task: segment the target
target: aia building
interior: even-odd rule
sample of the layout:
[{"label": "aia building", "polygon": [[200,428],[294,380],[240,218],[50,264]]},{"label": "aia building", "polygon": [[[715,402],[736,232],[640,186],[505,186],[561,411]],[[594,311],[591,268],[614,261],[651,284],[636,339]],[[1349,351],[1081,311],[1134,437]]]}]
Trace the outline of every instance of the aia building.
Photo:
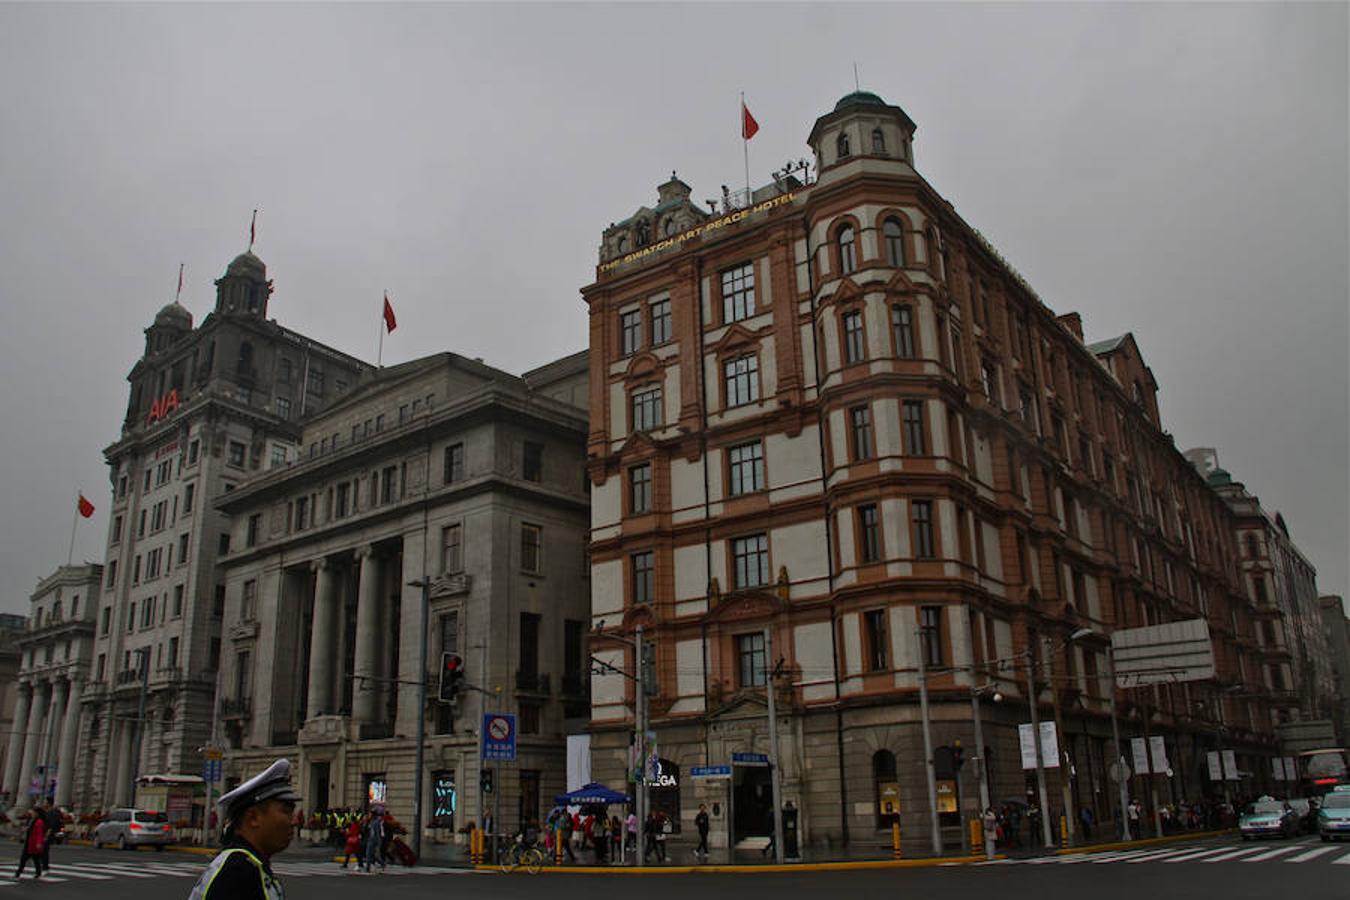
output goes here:
[{"label": "aia building", "polygon": [[133,803],[135,778],[155,774],[201,774],[200,748],[211,739],[225,595],[216,560],[228,551],[228,519],[213,503],[251,474],[287,464],[297,456],[300,436],[299,418],[342,395],[371,366],[291,331],[266,317],[273,286],[260,259],[249,251],[235,258],[216,282],[216,306],[197,327],[189,310],[175,301],[161,309],[145,332],[145,349],[128,374],[129,398],[120,437],[104,450],[112,486],[108,534],[97,610],[88,610],[94,622],[90,670],[78,696],[80,738],[72,801],[81,809],[96,809]]},{"label": "aia building", "polygon": [[[1244,770],[1267,774],[1274,749],[1270,685],[1243,657],[1257,644],[1251,597],[1239,585],[1231,511],[1175,448],[1159,422],[1155,382],[1131,335],[1086,344],[1077,314],[1058,315],[914,168],[915,123],[899,107],[860,91],[845,97],[809,131],[816,178],[776,172],[773,183],[702,210],[675,176],[658,188],[657,202],[604,230],[595,281],[582,290],[590,315],[590,428],[593,777],[614,786],[631,779],[635,673],[644,670],[657,767],[648,765],[652,802],[687,834],[700,801],[716,807],[715,843],[766,837],[772,812],[767,768],[737,764],[767,752],[766,685],[776,685],[782,798],[794,806],[802,844],[863,852],[887,843],[896,803],[908,844],[929,846],[930,812],[918,688],[922,666],[930,693],[939,830],[952,847],[978,809],[978,778],[987,777],[994,801],[1027,796],[1016,725],[1029,721],[1027,670],[1033,666],[1042,720],[1061,719],[1062,765],[1049,768],[1051,804],[1091,808],[1100,823],[1113,815],[1106,650],[1112,629],[1207,618],[1220,672],[1219,683],[1120,690],[1124,736],[1163,735],[1174,772],[1156,779],[1162,801],[1218,794],[1204,764],[1218,724]],[[732,766],[729,780],[690,779],[691,766]],[[984,748],[975,743],[971,693],[982,694]],[[1140,776],[1130,789],[1148,804],[1150,786]]]}]

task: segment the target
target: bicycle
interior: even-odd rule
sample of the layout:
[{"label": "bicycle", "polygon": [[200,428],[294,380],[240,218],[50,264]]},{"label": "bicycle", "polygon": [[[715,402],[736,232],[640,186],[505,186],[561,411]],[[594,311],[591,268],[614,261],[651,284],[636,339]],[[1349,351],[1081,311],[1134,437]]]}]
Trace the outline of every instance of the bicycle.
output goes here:
[{"label": "bicycle", "polygon": [[544,852],[536,846],[526,844],[522,837],[518,836],[513,844],[506,849],[499,863],[500,871],[505,874],[510,874],[522,867],[531,875],[537,874],[546,861]]}]

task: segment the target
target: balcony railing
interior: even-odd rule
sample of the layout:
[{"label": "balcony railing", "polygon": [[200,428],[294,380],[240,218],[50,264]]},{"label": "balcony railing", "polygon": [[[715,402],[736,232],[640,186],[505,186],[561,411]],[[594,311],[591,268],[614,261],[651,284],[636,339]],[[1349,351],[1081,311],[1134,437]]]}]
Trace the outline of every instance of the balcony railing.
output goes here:
[{"label": "balcony railing", "polygon": [[516,689],[521,692],[546,695],[550,695],[550,679],[548,674],[516,670]]}]

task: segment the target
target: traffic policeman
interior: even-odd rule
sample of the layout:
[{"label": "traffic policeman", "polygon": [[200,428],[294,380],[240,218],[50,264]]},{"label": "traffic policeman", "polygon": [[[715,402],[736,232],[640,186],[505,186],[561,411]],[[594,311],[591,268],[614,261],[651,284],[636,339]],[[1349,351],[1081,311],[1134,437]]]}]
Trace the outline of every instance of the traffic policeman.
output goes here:
[{"label": "traffic policeman", "polygon": [[280,758],[266,770],[223,795],[219,801],[220,817],[225,826],[223,849],[205,869],[189,896],[189,900],[284,900],[284,890],[270,868],[270,858],[285,849],[292,841],[294,809],[301,798],[290,785],[290,762]]}]

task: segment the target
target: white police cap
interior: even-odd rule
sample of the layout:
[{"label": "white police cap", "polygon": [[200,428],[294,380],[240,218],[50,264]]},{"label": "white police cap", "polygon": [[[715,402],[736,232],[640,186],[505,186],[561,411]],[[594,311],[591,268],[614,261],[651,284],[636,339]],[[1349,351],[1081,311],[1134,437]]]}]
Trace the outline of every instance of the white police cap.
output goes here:
[{"label": "white police cap", "polygon": [[218,803],[223,819],[234,820],[251,806],[273,799],[296,803],[302,799],[290,784],[291,766],[289,760],[283,758],[277,760],[263,772],[246,781],[221,797]]}]

